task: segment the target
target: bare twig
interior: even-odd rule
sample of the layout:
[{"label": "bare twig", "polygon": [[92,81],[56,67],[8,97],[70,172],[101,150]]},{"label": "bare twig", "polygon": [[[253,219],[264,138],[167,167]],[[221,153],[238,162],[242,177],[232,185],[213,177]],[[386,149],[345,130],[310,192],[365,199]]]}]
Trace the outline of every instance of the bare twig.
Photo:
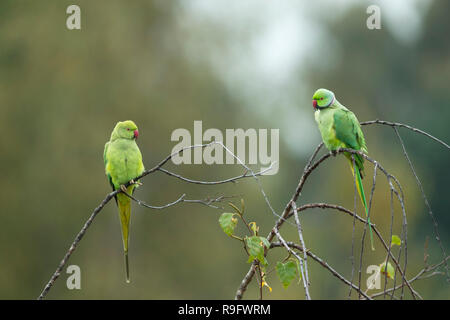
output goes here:
[{"label": "bare twig", "polygon": [[200,204],[216,209],[223,209],[216,206],[212,205],[212,203],[217,203],[229,198],[231,197],[220,196],[216,198],[198,199],[185,199],[186,193],[181,196],[175,201],[162,206],[153,206],[149,205],[143,201],[135,198],[134,196],[130,195],[127,193],[125,193],[126,195],[127,196],[136,202],[141,206],[152,209],[159,209],[157,210],[165,209],[180,203],[196,203]]},{"label": "bare twig", "polygon": [[294,202],[293,201],[292,205],[294,216],[297,226],[298,233],[301,246],[304,248],[303,253],[304,253],[303,258],[305,266],[305,270],[304,275],[306,279],[306,283],[308,287],[310,284],[309,280],[309,276],[307,262],[307,256],[306,252],[307,250],[303,237],[302,229],[298,215],[296,203]]},{"label": "bare twig", "polygon": [[392,122],[380,120],[376,119],[376,120],[362,122],[359,124],[364,125],[379,124],[394,127],[401,127],[406,128],[415,132],[426,136],[431,139],[436,141],[444,146],[448,149],[450,149],[450,146],[446,143],[430,134],[426,132],[408,125]]},{"label": "bare twig", "polygon": [[105,199],[101,202],[99,206],[95,208],[95,209],[86,222],[80,231],[75,238],[72,244],[69,249],[64,256],[62,260],[54,273],[38,298],[40,300],[44,298],[55,282],[59,276],[65,265],[72,254],[83,237],[86,231],[89,227],[97,215],[103,208],[114,196],[118,192],[112,192],[107,195]]},{"label": "bare twig", "polygon": [[[374,166],[373,175],[373,179],[371,192],[369,200],[369,203],[367,215],[367,222],[364,226],[361,242],[361,250],[360,255],[359,270],[358,283],[358,287],[361,288],[361,282],[362,274],[361,270],[363,262],[364,244],[367,229],[368,223],[369,220],[370,222],[370,217],[372,202],[376,184],[376,179],[377,173],[378,163],[375,163]],[[361,298],[361,295],[359,295],[359,298]]]},{"label": "bare twig", "polygon": [[160,171],[170,176],[172,176],[186,182],[194,184],[209,185],[215,185],[227,183],[231,182],[235,182],[243,178],[246,178],[256,176],[260,176],[272,169],[272,168],[274,164],[273,162],[269,167],[263,170],[253,174],[248,174],[247,171],[245,172],[241,175],[234,177],[222,180],[214,181],[204,181],[189,179],[177,174],[163,168],[158,168],[158,171]]},{"label": "bare twig", "polygon": [[438,224],[435,218],[428,200],[420,180],[408,155],[406,148],[402,139],[396,127],[394,127],[395,132],[402,147],[403,152],[406,159],[409,165],[418,185],[427,208],[431,219],[432,219],[436,240],[437,240],[441,250],[444,258],[443,262],[445,267],[447,281],[450,281],[449,271],[446,257],[447,257],[446,251],[444,247],[439,233]]},{"label": "bare twig", "polygon": [[352,163],[353,176],[354,192],[354,210],[355,214],[353,220],[352,236],[351,255],[350,260],[351,258],[352,272],[351,270],[350,286],[349,290],[348,299],[351,299],[351,295],[353,286],[354,270],[354,248],[355,236],[356,218],[355,218],[357,210],[357,176],[356,169],[357,171],[354,154],[351,155]]}]

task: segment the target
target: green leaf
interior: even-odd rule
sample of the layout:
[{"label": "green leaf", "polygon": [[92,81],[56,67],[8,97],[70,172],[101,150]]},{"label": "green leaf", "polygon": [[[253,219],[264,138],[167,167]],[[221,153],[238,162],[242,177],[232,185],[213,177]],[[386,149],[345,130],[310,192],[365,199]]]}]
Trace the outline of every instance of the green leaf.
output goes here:
[{"label": "green leaf", "polygon": [[232,235],[237,224],[237,220],[234,216],[233,217],[234,213],[224,213],[220,216],[219,221],[219,223],[223,231],[229,236],[231,236]]},{"label": "green leaf", "polygon": [[265,238],[257,236],[252,236],[245,239],[247,248],[248,249],[249,257],[248,262],[251,262],[256,259],[260,261],[263,265],[267,265],[267,261],[265,257],[264,256],[264,247],[268,242]]},{"label": "green leaf", "polygon": [[280,280],[282,284],[285,289],[289,286],[292,281],[296,277],[297,273],[296,274],[297,267],[295,262],[291,261],[287,261],[287,262],[283,264],[282,262],[277,262],[276,269],[276,271]]},{"label": "green leaf", "polygon": [[392,279],[394,278],[395,270],[391,263],[389,261],[387,264],[387,273],[385,272],[386,262],[382,262],[384,263],[380,264],[380,272],[389,278]]},{"label": "green leaf", "polygon": [[396,245],[401,246],[401,241],[400,237],[399,237],[396,235],[392,235],[392,239],[391,246]]},{"label": "green leaf", "polygon": [[264,237],[260,237],[261,240],[264,246],[268,249],[270,248],[270,244],[268,240]]}]

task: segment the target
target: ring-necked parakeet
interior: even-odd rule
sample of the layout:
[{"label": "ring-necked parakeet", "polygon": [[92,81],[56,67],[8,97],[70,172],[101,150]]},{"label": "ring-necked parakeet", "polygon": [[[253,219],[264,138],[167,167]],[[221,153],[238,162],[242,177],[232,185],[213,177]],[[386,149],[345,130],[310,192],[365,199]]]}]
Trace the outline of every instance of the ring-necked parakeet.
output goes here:
[{"label": "ring-necked parakeet", "polygon": [[[368,152],[361,127],[354,113],[338,102],[333,92],[326,89],[318,89],[314,94],[312,100],[315,113],[315,119],[317,123],[325,146],[331,151],[336,151],[340,148],[346,148],[360,151],[364,153]],[[351,155],[347,152],[343,154],[348,158],[354,175],[356,175],[356,185],[367,216],[368,216],[368,210],[361,179],[364,177],[364,158],[358,154],[354,154],[355,166],[354,169]],[[372,251],[374,250],[373,241],[373,237],[370,219],[368,220],[369,226]]]},{"label": "ring-necked parakeet", "polygon": [[[130,120],[117,123],[110,137],[110,141],[105,144],[104,155],[105,172],[114,191],[119,189],[132,195],[137,183],[134,183],[125,189],[124,184],[141,175],[144,170],[141,153],[136,143],[139,133],[136,124]],[[126,272],[126,281],[130,283],[128,256],[128,247],[131,205],[131,199],[123,193],[118,193],[115,198],[119,211],[119,216],[121,224],[124,252]]]}]

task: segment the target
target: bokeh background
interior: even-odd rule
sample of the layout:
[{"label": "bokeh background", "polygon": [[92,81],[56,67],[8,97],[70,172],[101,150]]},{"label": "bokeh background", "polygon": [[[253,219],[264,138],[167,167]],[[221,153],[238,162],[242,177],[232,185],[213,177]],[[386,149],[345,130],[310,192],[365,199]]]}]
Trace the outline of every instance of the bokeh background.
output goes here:
[{"label": "bokeh background", "polygon": [[[321,86],[333,90],[341,102],[355,112],[360,121],[379,119],[410,124],[449,142],[450,78],[450,1],[243,1],[210,0],[180,1],[61,1],[1,0],[0,5],[0,209],[2,228],[0,235],[0,299],[36,299],[90,213],[110,191],[102,161],[104,146],[117,120],[133,119],[140,128],[139,144],[147,169],[169,154],[176,143],[169,140],[173,129],[184,128],[193,131],[193,120],[203,120],[203,128],[280,128],[280,169],[278,175],[262,177],[261,182],[275,210],[280,213],[294,190],[308,158],[320,140],[311,105],[312,92]],[[231,299],[249,266],[241,244],[225,236],[217,222],[222,211],[188,203],[159,212],[134,205],[130,241],[131,284],[125,283],[119,222],[114,202],[110,202],[95,220],[68,263],[81,266],[81,290],[67,290],[64,271],[47,297],[53,299]],[[428,212],[392,127],[365,126],[364,131],[371,156],[397,177],[404,187],[408,224],[408,278],[423,268],[424,244],[429,236],[430,264],[443,260]],[[238,194],[245,198],[247,221],[257,221],[262,235],[267,235],[276,220],[267,207],[254,180],[248,179],[237,184],[207,187],[191,185],[158,173],[147,177],[135,196],[157,206],[172,201],[185,192],[188,198]],[[401,134],[429,199],[446,249],[450,247],[449,151],[423,136],[401,129]],[[351,277],[352,219],[334,212],[317,210],[301,215],[306,245],[346,277]],[[327,162],[311,176],[298,203],[329,202],[353,208],[353,185],[350,171],[342,156]],[[312,298],[342,299],[348,296],[348,288],[313,261],[309,261]],[[242,174],[239,165],[171,165],[167,167],[192,179],[216,180]],[[389,194],[385,178],[379,174],[372,214],[373,220],[388,239],[390,229]],[[424,298],[450,298],[450,286],[441,275],[414,284]],[[285,291],[273,271],[267,279],[274,292],[264,291],[265,299],[304,299],[303,285],[294,283]],[[75,3],[81,7],[81,31],[66,29],[66,7]],[[382,30],[367,30],[367,8],[371,4],[380,5]],[[381,263],[385,257],[379,243],[375,252],[365,251],[364,266]],[[281,231],[288,240],[297,241],[296,228],[286,224]],[[401,233],[401,210],[395,205],[394,233]],[[268,256],[269,268],[285,255],[280,248]],[[257,284],[253,281],[244,298],[258,298]],[[355,252],[359,252],[361,228],[356,228]],[[365,180],[366,192],[370,191],[370,178]],[[367,165],[368,177],[374,167]]]}]

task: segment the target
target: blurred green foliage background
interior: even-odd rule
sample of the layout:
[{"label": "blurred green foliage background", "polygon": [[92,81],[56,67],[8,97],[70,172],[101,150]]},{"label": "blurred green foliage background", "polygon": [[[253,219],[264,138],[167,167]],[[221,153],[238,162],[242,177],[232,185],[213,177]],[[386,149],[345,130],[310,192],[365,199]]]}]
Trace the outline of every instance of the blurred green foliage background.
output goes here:
[{"label": "blurred green foliage background", "polygon": [[[262,184],[275,210],[280,213],[295,189],[307,160],[321,139],[313,118],[311,95],[319,86],[333,90],[341,102],[355,112],[360,121],[379,119],[410,124],[449,142],[450,78],[450,1],[403,1],[395,6],[381,1],[382,30],[367,30],[366,25],[368,2],[342,1],[339,8],[332,1],[271,3],[267,1],[60,1],[2,0],[0,4],[0,190],[2,231],[0,235],[0,299],[32,299],[38,296],[86,219],[110,190],[103,168],[103,148],[117,120],[133,119],[140,128],[139,146],[148,169],[170,153],[175,143],[170,141],[171,132],[179,127],[193,131],[193,120],[202,120],[205,128],[280,128],[280,169],[278,175],[262,177]],[[67,290],[64,272],[47,297],[53,299],[231,299],[249,266],[241,244],[227,237],[217,224],[220,211],[189,203],[158,212],[134,205],[130,241],[131,285],[125,283],[119,220],[114,202],[110,202],[95,220],[68,263],[79,265],[82,273],[81,290]],[[364,131],[371,155],[402,182],[406,198],[408,225],[408,278],[423,268],[424,240],[429,237],[430,264],[439,262],[443,256],[434,237],[433,226],[419,190],[391,127],[365,126]],[[246,201],[247,219],[258,223],[262,236],[269,232],[275,220],[252,179],[229,185],[207,187],[192,185],[158,173],[146,177],[135,196],[155,206],[172,201],[185,192],[188,198],[240,194]],[[431,203],[446,250],[450,243],[449,151],[425,137],[401,129],[401,135]],[[351,273],[352,219],[334,212],[316,210],[301,215],[306,245],[349,279]],[[342,156],[327,162],[311,176],[298,203],[329,202],[353,208],[353,187],[350,171]],[[346,299],[349,289],[317,264],[309,260],[312,298]],[[243,173],[239,165],[169,165],[170,169],[193,179],[218,180]],[[373,221],[388,238],[391,218],[386,180],[379,174],[372,213]],[[443,275],[416,282],[416,289],[426,298],[450,298],[450,288]],[[295,284],[284,290],[273,272],[266,278],[274,291],[263,296],[274,299],[303,299],[303,286]],[[82,30],[66,29],[66,6],[75,3],[81,7]],[[376,252],[365,251],[363,272],[368,265],[381,263],[385,257],[378,243]],[[297,241],[296,228],[286,224],[281,231],[288,240]],[[285,255],[280,248],[268,255],[269,268]],[[394,233],[401,233],[401,210],[395,205]],[[258,298],[257,284],[253,281],[244,298]],[[367,165],[366,191],[370,190],[372,165]],[[355,250],[358,254],[362,227],[357,226]]]}]

